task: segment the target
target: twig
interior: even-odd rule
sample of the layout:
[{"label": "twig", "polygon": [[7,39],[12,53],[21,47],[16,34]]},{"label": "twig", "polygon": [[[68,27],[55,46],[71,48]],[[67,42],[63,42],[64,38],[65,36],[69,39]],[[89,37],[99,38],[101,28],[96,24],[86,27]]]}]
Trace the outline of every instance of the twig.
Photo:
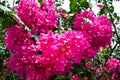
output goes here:
[{"label": "twig", "polygon": [[[107,8],[110,18],[110,19],[114,19],[113,18],[108,7],[106,0],[104,0],[106,8]],[[115,30],[115,33],[118,39],[119,39],[119,38],[116,27],[113,21],[112,24]]]},{"label": "twig", "polygon": [[[105,62],[105,65],[107,61],[112,54],[114,50],[117,46],[118,45],[118,41],[117,42],[113,48],[110,46],[110,51],[111,49],[110,53],[107,58]],[[112,20],[113,18],[108,7],[106,0],[103,0],[107,10],[109,14],[110,19]],[[116,25],[115,26],[114,22],[112,22],[113,27],[115,31],[115,33],[117,37],[117,38],[119,41],[119,37],[117,32]]]},{"label": "twig", "polygon": [[15,0],[13,0],[13,9],[14,11],[15,1]]}]

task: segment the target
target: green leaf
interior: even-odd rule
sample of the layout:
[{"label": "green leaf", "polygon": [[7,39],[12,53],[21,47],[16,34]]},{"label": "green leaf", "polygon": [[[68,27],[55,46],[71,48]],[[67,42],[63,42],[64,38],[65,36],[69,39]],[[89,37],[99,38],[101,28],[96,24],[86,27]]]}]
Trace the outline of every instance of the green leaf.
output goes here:
[{"label": "green leaf", "polygon": [[[9,27],[15,23],[15,21],[11,18],[5,18],[4,20],[3,18],[2,25],[3,28]],[[7,20],[7,24],[6,22]]]},{"label": "green leaf", "polygon": [[110,6],[109,9],[112,14],[114,11],[114,7],[112,6]]},{"label": "green leaf", "polygon": [[113,15],[119,22],[120,18],[117,14],[118,13],[114,13]]},{"label": "green leaf", "polygon": [[18,0],[14,3],[18,4],[20,1],[21,0]]},{"label": "green leaf", "polygon": [[77,6],[77,0],[70,0],[70,10],[73,11],[74,11]]},{"label": "green leaf", "polygon": [[88,7],[89,9],[89,2],[88,4],[87,0],[80,0],[80,4],[82,8],[83,7],[87,9]]},{"label": "green leaf", "polygon": [[70,3],[70,12],[68,13],[75,14],[81,12],[81,8],[78,0],[71,0]]},{"label": "green leaf", "polygon": [[42,4],[42,0],[38,0],[39,3]]},{"label": "green leaf", "polygon": [[101,3],[102,1],[103,0],[98,0],[98,3]]},{"label": "green leaf", "polygon": [[120,53],[116,53],[115,55],[114,53],[114,57],[118,58],[119,60],[120,58]]},{"label": "green leaf", "polygon": [[115,19],[113,18],[109,20],[111,23],[114,23]]},{"label": "green leaf", "polygon": [[105,14],[106,12],[106,8],[104,6],[100,11],[99,15]]},{"label": "green leaf", "polygon": [[118,17],[117,14],[117,13],[115,13],[113,14],[116,19]]}]

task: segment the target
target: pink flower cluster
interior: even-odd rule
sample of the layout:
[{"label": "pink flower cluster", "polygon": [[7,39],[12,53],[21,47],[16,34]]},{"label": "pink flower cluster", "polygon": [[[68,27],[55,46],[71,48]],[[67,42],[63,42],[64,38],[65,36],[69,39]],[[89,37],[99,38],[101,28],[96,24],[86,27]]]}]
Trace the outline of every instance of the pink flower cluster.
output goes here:
[{"label": "pink flower cluster", "polygon": [[120,60],[119,60],[115,58],[110,58],[112,59],[108,59],[107,63],[106,61],[105,67],[104,67],[107,72],[112,75],[111,80],[119,80],[120,79],[118,75],[120,72]]},{"label": "pink flower cluster", "polygon": [[21,46],[23,46],[23,42],[29,43],[28,42],[28,40],[31,35],[28,33],[23,32],[24,28],[23,30],[22,26],[14,25],[12,26],[11,27],[6,29],[7,33],[6,37],[5,38],[5,42],[8,50],[10,50],[14,52],[15,51],[18,49],[20,49]]},{"label": "pink flower cluster", "polygon": [[41,32],[47,32],[49,30],[53,29],[57,24],[57,19],[58,15],[56,11],[55,10],[54,0],[43,0],[42,5],[38,5],[40,4],[35,0],[20,0],[20,2],[18,6],[15,7],[17,8],[15,8],[17,12],[17,13],[20,18],[25,24],[26,25],[31,29],[33,30],[31,31],[33,34]]},{"label": "pink flower cluster", "polygon": [[108,73],[120,72],[120,60],[119,60],[115,58],[111,58],[110,60],[109,58],[105,65],[105,68]]},{"label": "pink flower cluster", "polygon": [[[84,51],[88,46],[89,48],[89,44],[88,41],[84,37],[83,33],[79,31],[75,31],[69,30],[70,31],[66,31],[65,33],[58,35],[55,36],[54,34],[51,38],[50,35],[47,35],[45,38],[45,34],[42,39],[42,34],[38,42],[38,46],[39,50],[43,51],[44,55],[45,54],[44,52],[45,50],[46,54],[53,55],[64,57],[68,59],[69,60],[71,60],[75,62],[76,63],[80,63],[80,62],[82,58],[82,54],[83,56]],[[50,49],[52,49],[53,47],[53,50],[49,50]],[[54,38],[54,39],[52,38],[53,36]],[[55,51],[53,51],[54,49]],[[51,53],[49,52],[51,51]],[[54,52],[54,54],[52,53]],[[56,52],[57,51],[59,52]]]},{"label": "pink flower cluster", "polygon": [[91,11],[84,11],[86,12],[82,12],[76,15],[74,24],[74,28],[79,31],[83,31],[85,35],[86,39],[87,37],[90,45],[90,46],[89,48],[85,50],[84,58],[89,59],[93,58],[99,50],[101,46],[102,47],[105,47],[111,43],[112,32],[112,28],[110,23],[107,17],[103,16],[97,16],[99,17],[95,16],[95,14]]},{"label": "pink flower cluster", "polygon": [[[41,33],[40,37],[36,42],[30,34],[23,32],[21,27],[17,25],[15,25],[7,29],[7,34],[5,38],[6,45],[8,49],[13,51],[13,55],[11,57],[9,62],[11,70],[14,71],[16,71],[20,78],[22,78],[25,73],[26,75],[26,80],[38,80],[49,79],[51,75],[59,74],[63,75],[64,74],[72,69],[72,66],[73,62],[76,63],[80,63],[80,62],[84,53],[84,48],[85,50],[88,46],[89,47],[88,41],[84,37],[83,33],[79,31],[68,31],[62,34],[58,35],[51,32],[47,34]],[[14,34],[14,36],[12,32],[19,34],[19,35]],[[22,35],[26,35],[25,37]],[[14,41],[10,40],[10,39],[14,39],[12,40]],[[14,40],[15,37],[16,40]],[[8,34],[11,33],[12,33],[12,34]],[[20,33],[17,33],[18,32]],[[18,43],[20,44],[17,44]]]},{"label": "pink flower cluster", "polygon": [[[32,31],[26,31],[24,26],[20,25],[14,25],[11,27],[6,29],[6,34],[5,41],[7,49],[13,52],[13,54],[10,58],[9,63],[11,70],[16,72],[21,79],[24,75],[26,76],[26,80],[49,80],[52,75],[60,74],[63,75],[66,73],[71,71],[73,63],[75,63],[79,64],[81,61],[81,59],[90,59],[96,56],[97,52],[98,52],[100,47],[105,47],[110,44],[110,40],[112,36],[112,29],[110,24],[107,18],[103,16],[101,17],[96,17],[93,13],[92,11],[86,11],[76,15],[74,27],[77,30],[69,30],[64,33],[58,34],[53,33],[55,32],[50,31],[48,31],[52,29],[56,26],[57,22],[57,14],[55,10],[55,6],[53,3],[55,2],[52,0],[43,0],[43,3],[41,7],[35,0],[21,0],[18,6],[16,7],[17,13],[20,18],[31,30]],[[85,20],[87,21],[82,22],[84,17],[88,17],[89,19]],[[40,33],[39,37],[35,38],[37,33]]]},{"label": "pink flower cluster", "polygon": [[73,77],[69,80],[80,80],[77,74],[73,75]]}]

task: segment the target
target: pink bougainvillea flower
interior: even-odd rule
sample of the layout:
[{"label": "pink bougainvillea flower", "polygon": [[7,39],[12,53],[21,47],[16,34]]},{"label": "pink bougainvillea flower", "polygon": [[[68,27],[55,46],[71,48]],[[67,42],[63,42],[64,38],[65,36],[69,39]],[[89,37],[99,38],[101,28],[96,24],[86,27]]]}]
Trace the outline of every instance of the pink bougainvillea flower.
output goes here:
[{"label": "pink bougainvillea flower", "polygon": [[69,80],[80,80],[77,74],[73,75],[73,77]]},{"label": "pink bougainvillea flower", "polygon": [[120,62],[119,60],[115,58],[111,58],[110,60],[109,58],[105,65],[105,68],[108,73],[112,73],[117,71],[118,70],[118,66]]},{"label": "pink bougainvillea flower", "polygon": [[101,9],[103,8],[104,4],[98,3],[97,6],[98,7]]},{"label": "pink bougainvillea flower", "polygon": [[42,4],[43,3],[41,7],[40,4],[35,0],[20,0],[19,4],[17,4],[19,5],[15,7],[16,10],[18,15],[20,18],[24,23],[26,25],[31,29],[33,29],[30,31],[34,34],[41,32],[46,32],[52,29],[56,26],[57,22],[57,19],[58,15],[56,11],[55,10],[54,0],[43,0]]},{"label": "pink bougainvillea flower", "polygon": [[95,15],[91,10],[89,11],[82,12],[76,15],[74,24],[73,28],[74,26],[75,30],[84,32],[85,37],[84,35],[84,37],[88,38],[88,39],[90,46],[90,47],[85,50],[84,58],[86,59],[90,59],[94,57],[95,57],[98,52],[101,46],[102,47],[107,47],[107,44],[108,46],[111,42],[112,34],[112,27],[107,17],[103,16],[98,16],[100,17],[95,16]]},{"label": "pink bougainvillea flower", "polygon": [[16,25],[15,25],[11,26],[11,27],[6,29],[7,34],[6,34],[5,38],[5,42],[8,50],[16,51],[14,50],[19,49],[20,49],[20,48],[23,44],[21,43],[26,42],[27,42],[27,41],[30,36],[30,34],[28,33],[23,32],[22,30],[23,30],[22,26]]},{"label": "pink bougainvillea flower", "polygon": [[91,68],[91,64],[92,63],[88,62],[86,63],[85,64],[86,67],[89,71]]},{"label": "pink bougainvillea flower", "polygon": [[74,31],[70,30],[65,32],[66,40],[66,44],[69,50],[66,52],[66,56],[68,59],[72,59],[75,63],[80,63],[83,55],[85,52],[84,53],[85,49],[86,49],[90,46],[88,41],[87,40],[84,36],[84,34],[80,31]]}]

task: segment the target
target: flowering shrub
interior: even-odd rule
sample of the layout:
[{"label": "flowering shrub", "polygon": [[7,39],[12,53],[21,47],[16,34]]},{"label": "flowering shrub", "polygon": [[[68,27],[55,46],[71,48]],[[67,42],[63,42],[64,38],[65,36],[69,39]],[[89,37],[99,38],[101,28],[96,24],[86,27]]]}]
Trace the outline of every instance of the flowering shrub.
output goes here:
[{"label": "flowering shrub", "polygon": [[[53,0],[42,0],[41,4],[35,0],[20,0],[19,4],[15,7],[15,11],[18,16],[23,23],[24,24],[18,23],[20,24],[17,23],[8,28],[5,29],[6,32],[4,40],[5,41],[5,45],[8,51],[12,53],[9,59],[9,61],[3,63],[7,63],[7,67],[9,66],[11,70],[10,72],[14,72],[17,73],[17,74],[20,79],[33,80],[51,80],[55,77],[59,77],[66,76],[66,73],[69,80],[89,80],[87,79],[94,80],[119,80],[120,66],[120,61],[117,59],[108,56],[106,60],[102,61],[103,60],[99,61],[101,57],[100,53],[102,50],[107,53],[108,46],[111,44],[111,40],[113,35],[112,29],[113,29],[108,17],[104,15],[99,16],[95,15],[93,11],[88,9],[87,9],[76,14],[75,13],[73,24],[70,28],[62,26],[61,23],[60,18],[62,17],[67,20],[71,16],[66,13],[63,12],[63,9],[56,10],[55,1]],[[65,22],[67,25],[67,23],[71,24],[69,22]],[[113,50],[111,48],[111,54]],[[67,79],[65,78],[61,78],[65,80]],[[102,76],[102,73],[106,73],[104,74]]]}]

